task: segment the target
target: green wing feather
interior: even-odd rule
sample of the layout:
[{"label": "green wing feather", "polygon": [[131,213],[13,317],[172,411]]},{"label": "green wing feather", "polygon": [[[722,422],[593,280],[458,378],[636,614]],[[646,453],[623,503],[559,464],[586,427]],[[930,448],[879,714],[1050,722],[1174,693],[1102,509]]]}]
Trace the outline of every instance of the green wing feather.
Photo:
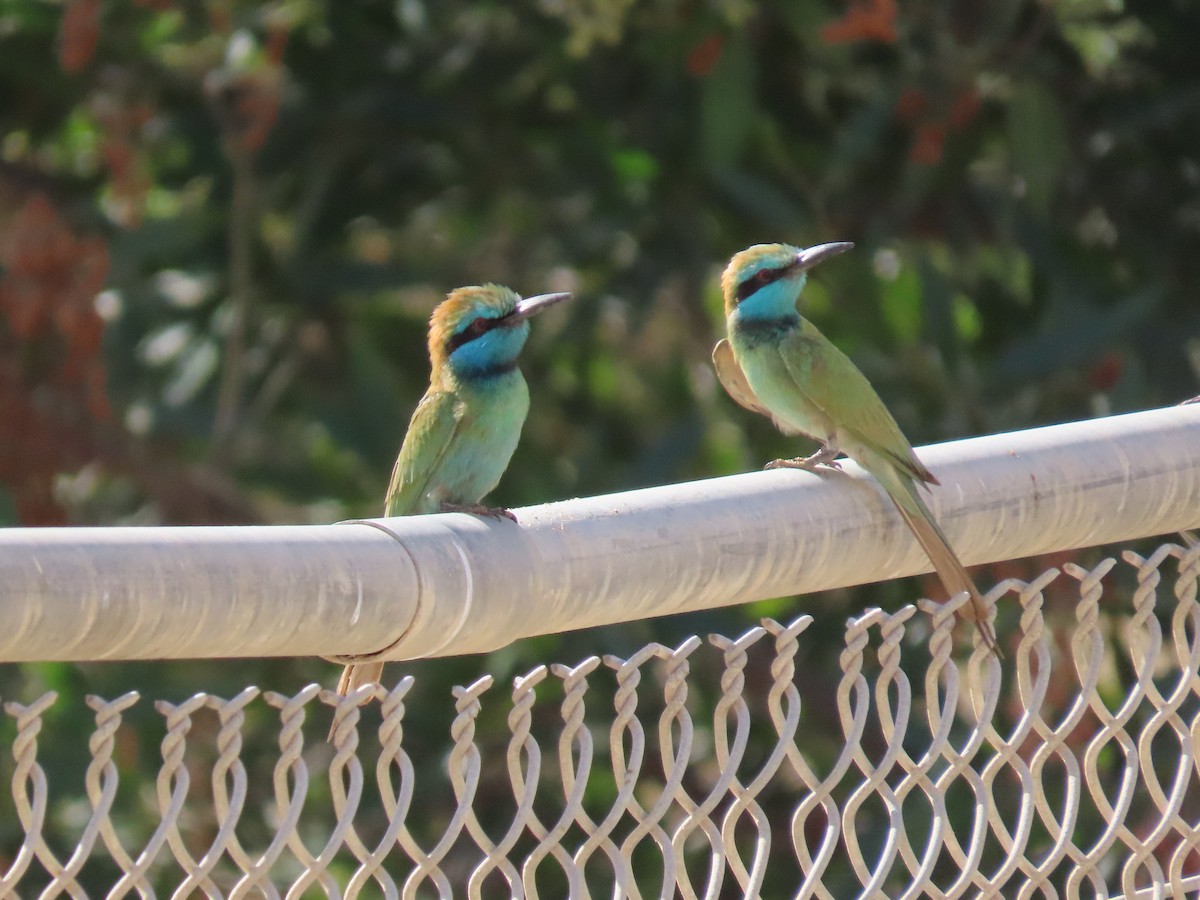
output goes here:
[{"label": "green wing feather", "polygon": [[786,368],[806,400],[824,413],[840,432],[857,442],[867,445],[923,483],[938,484],[937,480],[916,456],[911,445],[871,384],[851,360],[814,327],[807,323],[780,342],[779,350]]},{"label": "green wing feather", "polygon": [[451,392],[430,390],[420,401],[412,417],[399,454],[393,469],[385,503],[385,515],[394,516],[437,511],[420,509],[432,479],[439,470],[446,453],[453,444],[462,424],[463,408],[457,396]]},{"label": "green wing feather", "polygon": [[[385,502],[385,516],[398,516],[438,510],[419,508],[425,503],[430,481],[438,472],[460,429],[462,418],[462,405],[453,393],[431,389],[422,398],[412,416],[399,454],[393,469]],[[337,693],[343,697],[365,684],[380,681],[384,665],[382,661],[374,661],[345,665],[337,686]],[[331,727],[328,740],[333,741],[335,729]]]},{"label": "green wing feather", "polygon": [[917,459],[913,448],[871,384],[852,361],[815,328],[808,324],[781,340],[779,351],[789,374],[809,404],[819,409],[834,424],[840,441],[857,444],[857,449],[843,448],[880,482],[929,558],[951,597],[965,590],[971,598],[961,613],[975,623],[987,648],[999,654],[994,632],[987,621],[986,603],[917,490],[915,481],[937,485],[937,478]]}]

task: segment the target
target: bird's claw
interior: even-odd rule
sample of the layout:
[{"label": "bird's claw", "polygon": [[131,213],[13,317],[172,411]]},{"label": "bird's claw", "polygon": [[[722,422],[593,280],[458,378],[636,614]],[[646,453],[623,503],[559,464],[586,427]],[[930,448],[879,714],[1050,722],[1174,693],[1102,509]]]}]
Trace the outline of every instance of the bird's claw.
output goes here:
[{"label": "bird's claw", "polygon": [[801,469],[813,472],[822,467],[841,471],[841,464],[833,456],[819,451],[808,457],[804,457],[785,459],[777,459],[769,462],[764,466],[765,470],[784,468],[790,468]]},{"label": "bird's claw", "polygon": [[762,469],[803,469],[808,467],[802,465],[803,460],[772,460],[765,465]]},{"label": "bird's claw", "polygon": [[490,507],[482,505],[459,505],[447,503],[441,503],[442,512],[451,513],[456,512],[496,519],[507,518],[516,524],[518,520],[511,510],[501,507]]}]

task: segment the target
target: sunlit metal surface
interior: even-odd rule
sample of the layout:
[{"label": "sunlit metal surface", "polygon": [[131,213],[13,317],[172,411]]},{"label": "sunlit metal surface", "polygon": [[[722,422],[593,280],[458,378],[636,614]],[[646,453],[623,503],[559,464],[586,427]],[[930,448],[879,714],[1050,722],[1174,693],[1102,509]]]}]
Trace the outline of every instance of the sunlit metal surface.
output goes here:
[{"label": "sunlit metal surface", "polygon": [[[903,577],[930,570],[929,560],[877,483],[849,460],[840,472],[762,471],[515,509],[520,524],[461,514],[415,516],[313,526],[61,528],[0,529],[0,661],[171,659],[318,655],[401,660],[489,651],[529,637]],[[928,493],[929,505],[964,563],[975,565],[1168,534],[1200,525],[1200,404],[1056,425],[917,448],[921,458],[942,482]]]}]

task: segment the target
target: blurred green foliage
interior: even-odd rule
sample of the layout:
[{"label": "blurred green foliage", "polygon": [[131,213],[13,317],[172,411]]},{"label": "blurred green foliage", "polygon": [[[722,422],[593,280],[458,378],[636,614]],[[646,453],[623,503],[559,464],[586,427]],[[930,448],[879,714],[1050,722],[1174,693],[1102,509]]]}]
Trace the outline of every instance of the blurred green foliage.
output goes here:
[{"label": "blurred green foliage", "polygon": [[[573,289],[576,302],[538,319],[523,363],[534,405],[516,456],[493,501],[512,506],[758,468],[767,458],[804,451],[722,395],[707,359],[722,326],[716,276],[730,254],[753,242],[855,240],[857,251],[820,270],[803,298],[815,322],[862,365],[915,444],[1173,403],[1196,393],[1200,360],[1200,100],[1194,46],[1200,7],[1129,0],[857,3],[787,0],[318,3],[314,0],[5,1],[0,18],[0,448],[0,520],[10,525],[325,521],[376,514],[409,413],[426,384],[425,320],[441,296],[456,285],[496,280],[524,293]],[[136,687],[176,699],[198,689],[231,695],[248,682],[290,693],[309,680],[333,681],[334,667],[306,659],[232,664],[46,665],[0,670],[0,693],[27,697],[53,686],[78,710],[85,691],[112,695]],[[630,650],[652,637],[672,641],[695,629],[736,630],[767,610],[786,616],[794,604],[781,602],[525,643],[483,659],[421,663],[413,710],[447,706],[449,686],[489,669],[502,680],[544,660]],[[835,646],[845,611],[912,601],[917,585],[887,584],[808,599]]]}]

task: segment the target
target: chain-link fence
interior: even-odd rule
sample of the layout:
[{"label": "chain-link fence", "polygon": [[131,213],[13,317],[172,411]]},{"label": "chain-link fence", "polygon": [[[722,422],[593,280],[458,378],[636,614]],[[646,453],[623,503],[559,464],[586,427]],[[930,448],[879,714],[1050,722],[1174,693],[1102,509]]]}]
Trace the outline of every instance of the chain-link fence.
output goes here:
[{"label": "chain-link fence", "polygon": [[[690,638],[674,648],[651,644],[627,659],[589,657],[575,666],[538,667],[501,692],[489,677],[455,690],[452,713],[443,724],[406,718],[410,676],[389,691],[367,688],[342,702],[313,684],[291,697],[249,688],[230,700],[202,694],[178,704],[157,703],[155,720],[136,695],[88,700],[95,716],[82,788],[48,783],[38,757],[62,752],[60,733],[80,711],[56,711],[53,693],[27,705],[5,704],[16,726],[11,765],[12,796],[0,798],[0,815],[24,834],[19,853],[0,862],[0,896],[352,896],[1013,897],[1196,896],[1200,889],[1200,606],[1197,601],[1200,549],[1166,543],[1146,558],[1128,552],[1086,570],[1072,563],[1027,582],[1009,579],[988,594],[999,613],[1008,658],[1001,662],[977,646],[968,659],[951,658],[953,610],[931,604],[869,613],[847,624],[838,672],[805,669],[812,617],[763,624],[738,637]],[[161,733],[157,775],[139,750],[129,719],[137,714],[140,734]],[[333,743],[323,739],[332,713]]]}]

